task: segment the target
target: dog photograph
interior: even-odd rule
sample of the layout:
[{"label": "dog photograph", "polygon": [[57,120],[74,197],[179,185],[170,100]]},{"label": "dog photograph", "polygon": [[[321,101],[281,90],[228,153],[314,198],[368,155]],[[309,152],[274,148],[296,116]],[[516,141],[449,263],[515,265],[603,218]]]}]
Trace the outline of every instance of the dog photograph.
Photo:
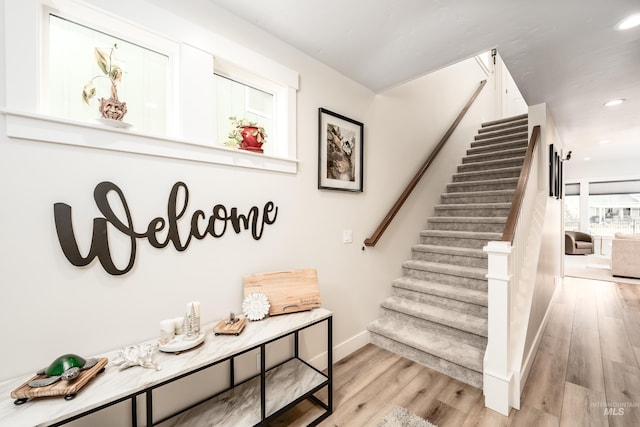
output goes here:
[{"label": "dog photograph", "polygon": [[362,168],[363,124],[359,122],[321,108],[320,112],[319,145],[319,180],[318,189],[333,189],[351,191],[362,191]]},{"label": "dog photograph", "polygon": [[327,139],[326,143],[327,157],[327,178],[346,181],[355,181],[354,167],[352,159],[352,155],[355,147],[355,132],[349,130],[343,129],[336,125],[329,123],[327,125]]}]

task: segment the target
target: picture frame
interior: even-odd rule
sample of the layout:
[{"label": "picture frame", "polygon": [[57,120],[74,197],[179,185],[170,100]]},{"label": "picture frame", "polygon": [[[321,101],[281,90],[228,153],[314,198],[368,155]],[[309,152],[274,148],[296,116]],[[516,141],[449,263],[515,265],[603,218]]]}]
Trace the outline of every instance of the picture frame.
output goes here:
[{"label": "picture frame", "polygon": [[562,199],[563,181],[563,162],[557,150],[553,144],[549,144],[549,197],[553,197],[557,199]]},{"label": "picture frame", "polygon": [[318,161],[318,189],[324,189],[357,192],[363,192],[363,172],[364,124],[324,108],[319,108]]},{"label": "picture frame", "polygon": [[549,144],[549,197],[557,197],[558,181],[558,154],[553,144]]},{"label": "picture frame", "polygon": [[563,160],[559,154],[558,157],[558,174],[557,185],[556,198],[558,199],[562,199],[563,187]]}]

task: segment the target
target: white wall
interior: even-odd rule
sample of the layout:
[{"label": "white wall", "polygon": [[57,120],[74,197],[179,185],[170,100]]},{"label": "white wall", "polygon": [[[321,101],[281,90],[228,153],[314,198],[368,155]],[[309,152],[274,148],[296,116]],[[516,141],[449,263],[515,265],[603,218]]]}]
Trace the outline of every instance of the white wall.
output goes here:
[{"label": "white wall", "polygon": [[[378,95],[202,0],[174,2],[155,2],[200,26],[199,31],[215,31],[301,73],[297,98],[297,148],[299,167],[294,175],[7,138],[4,120],[0,120],[0,193],[2,197],[0,264],[3,282],[0,315],[4,325],[3,348],[0,358],[0,380],[33,372],[61,354],[69,352],[91,355],[156,337],[160,319],[181,315],[187,301],[201,300],[203,323],[216,321],[232,310],[240,311],[243,274],[310,267],[318,269],[323,305],[334,312],[334,340],[338,359],[368,341],[366,325],[377,317],[379,302],[391,292],[390,282],[401,275],[401,262],[410,257],[410,245],[417,242],[420,232],[481,122],[495,118],[494,91],[487,87],[446,148],[377,246],[363,251],[361,242],[370,235],[432,146],[438,141],[482,79],[486,78],[473,59]],[[184,181],[190,189],[188,215],[197,209],[209,210],[218,203],[244,211],[272,200],[279,208],[277,221],[266,229],[261,240],[255,242],[247,232],[236,235],[228,231],[223,238],[193,241],[184,253],[169,247],[160,250],[139,239],[135,268],[124,276],[110,276],[96,263],[77,269],[65,259],[58,243],[53,220],[53,203],[64,202],[73,207],[74,228],[83,251],[89,246],[92,218],[100,216],[92,197],[95,185],[104,180],[115,182],[125,194],[136,227],[143,228],[155,216],[166,216],[168,192],[175,181]],[[364,194],[317,190],[317,107],[323,107],[365,123]],[[153,28],[155,8],[142,1],[93,1],[93,5]],[[312,337],[303,341],[303,354],[314,356],[324,351],[322,343]],[[354,244],[342,244],[342,230],[353,230]],[[0,73],[4,75],[4,56]]]},{"label": "white wall", "polygon": [[[526,340],[524,354],[529,354],[537,334],[541,334],[545,319],[549,309],[553,295],[562,276],[563,245],[562,222],[562,200],[549,197],[547,201],[542,233],[543,233],[536,278],[536,285],[533,296],[529,322],[528,334]],[[544,151],[543,158],[548,159],[549,144],[553,144],[558,150],[562,149],[562,142],[558,137],[551,115],[545,104],[539,104],[529,108],[529,121],[533,124],[542,124],[540,145]],[[545,160],[539,163],[538,178],[538,186],[548,195],[548,164]]]}]

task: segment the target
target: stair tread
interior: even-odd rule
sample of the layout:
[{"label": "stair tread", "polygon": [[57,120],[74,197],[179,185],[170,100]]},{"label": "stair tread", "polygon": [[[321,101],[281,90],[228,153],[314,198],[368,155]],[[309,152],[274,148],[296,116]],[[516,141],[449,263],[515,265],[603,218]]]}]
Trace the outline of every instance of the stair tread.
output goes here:
[{"label": "stair tread", "polygon": [[520,126],[515,126],[502,129],[497,129],[489,131],[484,132],[480,132],[475,136],[475,140],[484,140],[489,139],[495,137],[510,136],[516,134],[528,132],[528,125],[518,125]]},{"label": "stair tread", "polygon": [[498,239],[502,237],[502,233],[494,232],[477,232],[469,231],[447,230],[423,230],[419,233],[423,236],[451,237],[472,238],[483,239],[487,239],[491,240]]},{"label": "stair tread", "polygon": [[478,185],[501,184],[508,184],[512,183],[516,185],[519,178],[517,177],[509,177],[505,178],[499,178],[488,180],[478,180],[472,181],[452,182],[448,184],[447,183],[447,187],[460,187]]},{"label": "stair tread", "polygon": [[489,147],[493,146],[500,147],[511,145],[522,142],[528,142],[528,132],[519,132],[503,135],[492,135],[484,134],[485,138],[478,139],[474,139],[470,144],[470,148]]},{"label": "stair tread", "polygon": [[412,250],[420,251],[425,252],[434,252],[442,254],[460,255],[464,256],[482,258],[487,258],[487,253],[481,249],[469,248],[454,247],[446,246],[441,246],[425,244],[416,244],[412,246]]},{"label": "stair tread", "polygon": [[528,118],[528,113],[524,113],[519,115],[518,115],[499,119],[481,123],[482,128],[499,124],[509,123],[509,122],[521,120],[525,118],[529,119]]},{"label": "stair tread", "polygon": [[379,319],[372,322],[369,326],[369,330],[419,350],[449,361],[477,372],[482,372],[484,354],[484,350],[478,348],[471,345],[459,342],[439,334],[410,325],[405,325],[401,322],[390,319],[383,320]]},{"label": "stair tread", "polygon": [[[505,148],[500,150],[496,150],[485,153],[475,154],[468,155],[463,158],[463,163],[465,159],[466,160],[474,160],[477,158],[487,157],[492,155],[507,154],[514,154],[524,152],[526,153],[526,147],[513,147],[511,148]],[[520,157],[519,155],[514,157]]]},{"label": "stair tread", "polygon": [[477,174],[488,174],[500,172],[509,172],[519,170],[523,169],[522,168],[521,166],[511,166],[513,167],[508,167],[477,171],[459,172],[455,173],[454,176],[467,176]]},{"label": "stair tread", "polygon": [[409,277],[402,277],[393,281],[393,286],[418,292],[435,295],[484,306],[488,306],[488,295],[486,291],[483,291],[429,281],[417,279]]},{"label": "stair tread", "polygon": [[471,217],[449,216],[442,216],[438,217],[429,217],[428,220],[430,222],[466,222],[489,223],[506,223],[507,217]]},{"label": "stair tread", "polygon": [[486,280],[487,269],[476,267],[462,266],[422,260],[412,260],[403,261],[403,267],[424,270],[443,273],[456,276],[475,278],[482,280]]},{"label": "stair tread", "polygon": [[525,117],[520,119],[507,122],[494,124],[485,126],[482,126],[479,130],[478,128],[478,133],[483,133],[490,132],[496,130],[508,129],[516,127],[524,126],[528,126],[528,118]]},{"label": "stair tread", "polygon": [[468,156],[472,155],[492,153],[497,153],[509,148],[521,148],[521,145],[528,146],[528,135],[523,134],[520,138],[509,140],[500,139],[496,141],[492,140],[474,141],[466,152]]},{"label": "stair tread", "polygon": [[397,296],[390,296],[383,301],[382,306],[386,308],[446,326],[485,337],[487,336],[487,319],[469,314],[453,311],[449,309],[431,304],[414,301],[409,299]]},{"label": "stair tread", "polygon": [[463,163],[458,166],[461,167],[459,166],[467,167],[491,164],[498,164],[506,162],[515,161],[519,161],[523,162],[525,157],[523,156],[512,156],[514,157],[509,157],[497,159],[493,159],[475,162],[473,163]]},{"label": "stair tread", "polygon": [[449,193],[449,192],[442,193],[442,196],[449,197],[456,197],[460,198],[478,196],[485,196],[508,195],[515,195],[515,189],[505,189],[503,190],[485,190],[479,191],[457,192],[453,192]]},{"label": "stair tread", "polygon": [[511,202],[488,202],[486,203],[468,203],[446,204],[439,204],[435,205],[435,209],[454,209],[475,208],[473,207],[480,208],[484,207],[501,208],[507,208],[511,206]]}]

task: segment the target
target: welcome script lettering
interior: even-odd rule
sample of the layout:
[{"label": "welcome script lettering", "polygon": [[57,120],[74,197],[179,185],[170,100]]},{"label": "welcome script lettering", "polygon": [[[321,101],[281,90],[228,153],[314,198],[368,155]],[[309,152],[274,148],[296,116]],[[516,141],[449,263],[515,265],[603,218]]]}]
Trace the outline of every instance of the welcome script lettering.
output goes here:
[{"label": "welcome script lettering", "polygon": [[[146,239],[154,248],[164,248],[171,243],[177,251],[185,251],[193,238],[200,240],[208,236],[216,238],[222,237],[230,226],[237,235],[243,230],[250,230],[253,238],[258,241],[262,236],[265,225],[272,225],[277,218],[278,208],[271,200],[265,204],[261,212],[256,206],[251,207],[247,214],[240,214],[235,206],[228,210],[224,205],[216,204],[208,217],[203,210],[197,210],[190,216],[189,233],[183,241],[179,233],[178,224],[187,211],[189,193],[186,184],[178,182],[173,185],[168,199],[167,218],[157,217],[151,220],[145,230],[141,232],[136,231],[133,226],[132,216],[122,190],[112,182],[101,182],[95,187],[94,198],[96,205],[104,217],[93,218],[92,238],[89,252],[85,257],[81,254],[74,233],[71,215],[71,205],[60,203],[54,203],[54,218],[58,239],[65,257],[74,265],[80,267],[87,265],[97,258],[107,273],[114,275],[123,275],[131,270],[135,262],[137,239]],[[124,268],[119,268],[112,260],[107,230],[109,224],[115,229],[129,238],[129,262]],[[107,197],[110,192],[114,192],[122,210],[121,218],[115,213]],[[182,201],[178,207],[178,197],[183,192]],[[159,236],[160,231],[167,234],[163,237]]]}]

